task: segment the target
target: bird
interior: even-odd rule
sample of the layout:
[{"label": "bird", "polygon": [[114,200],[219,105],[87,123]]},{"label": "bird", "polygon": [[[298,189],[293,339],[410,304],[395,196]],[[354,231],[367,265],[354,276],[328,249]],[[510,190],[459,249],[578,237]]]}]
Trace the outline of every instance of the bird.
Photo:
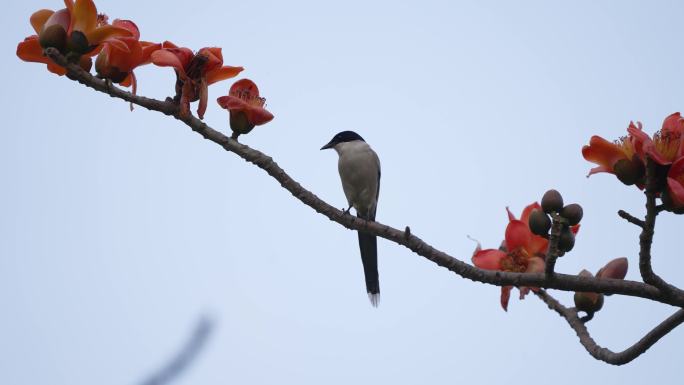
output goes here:
[{"label": "bird", "polygon": [[[344,210],[347,214],[353,206],[358,217],[370,221],[375,221],[380,186],[381,170],[379,158],[375,152],[360,135],[352,131],[343,131],[336,134],[321,150],[333,148],[339,156],[338,167],[344,193],[348,203],[348,208]],[[377,307],[380,297],[377,256],[377,241],[376,236],[362,231],[358,231],[358,238],[368,296],[372,306]]]}]

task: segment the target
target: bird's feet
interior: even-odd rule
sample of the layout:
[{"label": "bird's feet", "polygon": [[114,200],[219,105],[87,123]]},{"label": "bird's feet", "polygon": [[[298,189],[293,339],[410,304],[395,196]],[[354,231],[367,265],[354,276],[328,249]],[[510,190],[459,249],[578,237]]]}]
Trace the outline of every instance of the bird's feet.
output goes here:
[{"label": "bird's feet", "polygon": [[350,214],[350,211],[352,207],[352,205],[351,205],[345,209],[344,207],[342,210],[343,214],[348,215]]}]

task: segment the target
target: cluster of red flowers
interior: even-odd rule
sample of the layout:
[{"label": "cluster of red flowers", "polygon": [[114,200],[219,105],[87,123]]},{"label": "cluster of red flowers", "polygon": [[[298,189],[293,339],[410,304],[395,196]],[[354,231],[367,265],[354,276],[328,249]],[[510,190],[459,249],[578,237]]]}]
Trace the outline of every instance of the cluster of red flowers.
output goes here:
[{"label": "cluster of red flowers", "polygon": [[[201,120],[207,108],[208,85],[234,77],[242,71],[242,67],[224,66],[221,47],[205,47],[195,53],[190,49],[177,46],[171,42],[155,43],[140,40],[140,32],[135,23],[129,20],[115,20],[110,24],[106,15],[97,13],[97,8],[92,0],[63,0],[66,8],[55,11],[45,9],[35,12],[29,20],[36,33],[18,44],[17,55],[22,60],[47,64],[48,70],[61,76],[67,73],[66,69],[56,64],[43,54],[43,50],[50,47],[58,50],[72,62],[77,63],[86,71],[90,71],[93,57],[97,55],[94,66],[98,77],[132,88],[132,93],[136,94],[137,84],[134,68],[151,63],[160,66],[172,67],[176,74],[176,92],[175,101],[179,103],[181,114],[190,114],[190,102],[199,101],[197,114]],[[240,135],[249,132],[254,126],[264,124],[273,119],[273,115],[264,108],[265,99],[260,97],[256,86],[250,79],[241,79],[232,86],[228,95],[218,99],[219,106],[230,110],[231,128]]]},{"label": "cluster of red flowers", "polygon": [[[529,218],[534,210],[541,210],[539,203],[535,202],[525,207],[519,220],[507,209],[509,222],[506,228],[504,241],[498,249],[483,249],[478,245],[472,257],[473,264],[481,269],[523,273],[540,273],[545,271],[545,261],[549,243],[547,238],[532,233],[529,226]],[[507,311],[512,286],[503,286],[501,290],[501,307]],[[520,300],[531,290],[536,290],[536,288],[520,287]],[[575,235],[579,230],[579,225],[574,225],[570,229]]]},{"label": "cluster of red flowers", "polygon": [[644,189],[646,182],[646,168],[649,161],[654,162],[654,169],[650,189],[658,193],[663,202],[665,208],[676,213],[684,213],[684,119],[678,112],[672,114],[665,119],[661,130],[657,132],[651,137],[642,130],[642,126],[640,122],[630,124],[627,129],[628,135],[613,142],[608,141],[598,136],[593,136],[590,140],[589,145],[583,147],[582,152],[585,159],[599,166],[590,170],[589,175],[601,172],[614,174],[619,180],[628,185],[634,185]]}]

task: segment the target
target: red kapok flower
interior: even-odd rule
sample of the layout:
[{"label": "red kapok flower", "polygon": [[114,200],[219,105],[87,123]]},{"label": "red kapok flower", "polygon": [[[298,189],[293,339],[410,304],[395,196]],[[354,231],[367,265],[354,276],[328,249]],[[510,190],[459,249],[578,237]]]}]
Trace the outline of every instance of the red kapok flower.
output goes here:
[{"label": "red kapok flower", "polygon": [[161,44],[143,41],[139,41],[140,34],[137,26],[132,21],[116,19],[111,25],[126,29],[130,31],[132,35],[128,37],[121,37],[117,40],[126,44],[126,50],[121,49],[120,45],[103,42],[103,47],[98,56],[95,63],[95,68],[99,76],[120,84],[125,87],[132,86],[132,92],[135,96],[137,89],[137,82],[133,70],[139,66],[151,63],[151,54],[155,51],[161,49]]},{"label": "red kapok flower", "polygon": [[637,128],[632,124],[628,129],[629,134],[634,137],[635,148],[638,155],[645,161],[647,155],[659,165],[669,165],[678,158],[684,155],[684,121],[679,112],[670,115],[664,120],[662,129],[654,134],[652,139],[643,131],[640,123]]},{"label": "red kapok flower", "polygon": [[258,88],[254,82],[248,79],[241,79],[233,84],[229,91],[229,95],[220,97],[216,100],[222,108],[229,110],[230,116],[230,125],[233,131],[237,134],[245,134],[251,131],[255,126],[264,124],[272,120],[274,116],[264,108],[266,98],[260,97]]},{"label": "red kapok flower", "polygon": [[[54,47],[64,54],[71,53],[78,55],[92,56],[98,53],[101,43],[106,41],[126,48],[125,44],[116,40],[117,37],[130,35],[130,31],[106,23],[106,16],[97,14],[97,10],[92,0],[64,0],[66,8],[56,11],[44,9],[35,12],[29,20],[37,35],[30,36],[17,45],[17,56],[25,61],[42,63],[47,64],[50,71],[63,76],[67,71],[55,64],[43,55],[43,48]],[[81,57],[81,67],[88,68],[85,64]]]},{"label": "red kapok flower", "polygon": [[[479,244],[474,252],[472,259],[473,264],[481,269],[514,272],[524,272],[531,273],[544,271],[546,254],[548,249],[548,240],[531,232],[528,224],[530,215],[533,210],[541,210],[539,203],[535,202],[524,208],[519,221],[507,207],[509,223],[506,229],[504,241],[499,249],[488,249],[482,250]],[[512,286],[503,286],[501,290],[501,305],[505,311],[508,305]],[[535,290],[537,288],[519,287],[521,300],[531,290]],[[575,225],[570,228],[573,233],[577,235],[580,225]]]},{"label": "red kapok flower", "polygon": [[[508,210],[509,220],[505,233],[505,240],[500,249],[488,249],[482,250],[479,243],[472,257],[473,264],[481,269],[515,272],[543,272],[545,265],[544,259],[548,246],[548,242],[545,238],[532,234],[527,224],[522,220],[517,220]],[[501,306],[506,311],[512,286],[503,286],[501,290]],[[536,202],[525,208],[521,217],[526,221],[533,209],[540,207]],[[521,288],[521,299],[530,290],[526,288]]]},{"label": "red kapok flower", "polygon": [[197,114],[201,120],[206,110],[208,97],[208,85],[216,82],[234,77],[242,71],[242,67],[223,66],[223,59],[220,47],[201,48],[195,55],[189,48],[179,47],[168,41],[163,43],[161,49],[152,53],[151,58],[154,65],[173,67],[177,75],[176,90],[176,99],[180,102],[181,114],[189,114],[189,103],[199,100]]},{"label": "red kapok flower", "polygon": [[[512,272],[540,272],[544,271],[545,263],[543,258],[546,250],[540,248],[541,243],[534,242],[533,235],[526,224],[519,220],[511,220],[506,228],[505,239],[506,251],[495,249],[489,249],[481,250],[479,244],[472,257],[472,261],[474,265],[480,268],[490,270],[496,270]],[[504,310],[507,310],[508,303],[512,286],[505,286],[501,288],[501,305]]]}]

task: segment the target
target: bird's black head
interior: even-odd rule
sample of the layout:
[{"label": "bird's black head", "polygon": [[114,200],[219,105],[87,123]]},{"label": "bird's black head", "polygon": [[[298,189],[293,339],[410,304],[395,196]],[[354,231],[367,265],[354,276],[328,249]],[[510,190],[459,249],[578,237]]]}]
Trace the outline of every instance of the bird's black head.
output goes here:
[{"label": "bird's black head", "polygon": [[331,141],[322,147],[321,150],[326,149],[333,148],[336,144],[358,140],[363,141],[365,140],[362,137],[356,133],[352,131],[342,131],[334,136]]}]

